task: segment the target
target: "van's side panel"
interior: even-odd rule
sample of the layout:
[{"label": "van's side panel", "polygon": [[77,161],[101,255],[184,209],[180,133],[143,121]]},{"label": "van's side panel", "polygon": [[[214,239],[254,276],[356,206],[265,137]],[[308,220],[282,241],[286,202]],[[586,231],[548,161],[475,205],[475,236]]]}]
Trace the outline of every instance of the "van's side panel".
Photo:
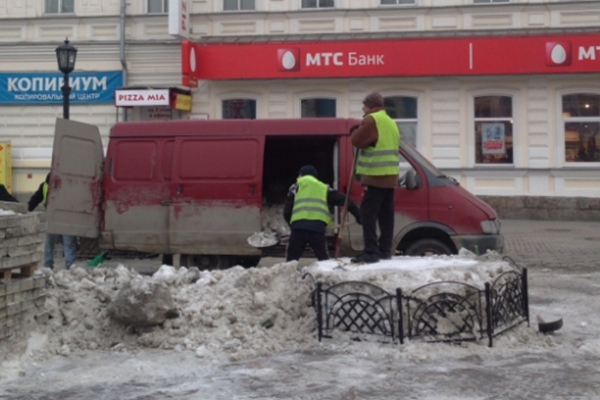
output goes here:
[{"label": "van's side panel", "polygon": [[176,138],[171,189],[171,195],[173,199],[170,216],[170,242],[172,253],[197,254],[259,255],[260,251],[248,245],[247,238],[261,229],[262,183],[262,164],[264,148],[264,136],[239,135],[211,136],[186,136]]},{"label": "van's side panel", "polygon": [[112,238],[112,246],[105,242],[102,247],[110,247],[140,251],[163,253],[169,253],[169,239],[168,230],[169,206],[171,202],[170,189],[170,176],[174,139],[146,137],[137,138],[112,138],[107,155],[107,164],[105,168],[105,199],[104,238]]},{"label": "van's side panel", "polygon": [[52,171],[49,188],[47,215],[48,219],[48,232],[58,234],[65,234],[93,238],[98,237],[101,217],[102,179],[102,171],[104,159],[101,139],[98,127],[75,121],[57,119],[56,123],[53,150],[52,165]]}]

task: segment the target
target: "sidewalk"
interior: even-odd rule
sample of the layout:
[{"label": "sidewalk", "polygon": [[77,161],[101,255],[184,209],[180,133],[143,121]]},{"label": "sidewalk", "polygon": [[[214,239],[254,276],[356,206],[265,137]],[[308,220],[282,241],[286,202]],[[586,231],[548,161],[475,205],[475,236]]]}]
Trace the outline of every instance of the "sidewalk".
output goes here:
[{"label": "sidewalk", "polygon": [[505,254],[513,258],[517,263],[530,268],[534,267],[567,268],[571,271],[590,272],[600,270],[600,222],[572,221],[544,221],[522,220],[502,220],[502,226],[501,231],[505,237]]}]

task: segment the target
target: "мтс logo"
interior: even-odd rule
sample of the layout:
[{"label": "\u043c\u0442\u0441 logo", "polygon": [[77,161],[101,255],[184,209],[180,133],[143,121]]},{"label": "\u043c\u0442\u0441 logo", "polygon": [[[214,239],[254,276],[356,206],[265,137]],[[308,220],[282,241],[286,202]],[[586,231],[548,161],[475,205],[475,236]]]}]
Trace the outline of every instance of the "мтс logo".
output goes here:
[{"label": "\u043c\u0442\u0441 logo", "polygon": [[567,66],[571,65],[572,58],[571,57],[571,43],[567,41],[563,41],[559,42],[546,42],[546,66]]},{"label": "\u043c\u0442\u0441 logo", "polygon": [[295,71],[300,71],[300,52],[298,48],[288,48],[286,49],[277,49],[277,59],[278,71],[284,72]]}]

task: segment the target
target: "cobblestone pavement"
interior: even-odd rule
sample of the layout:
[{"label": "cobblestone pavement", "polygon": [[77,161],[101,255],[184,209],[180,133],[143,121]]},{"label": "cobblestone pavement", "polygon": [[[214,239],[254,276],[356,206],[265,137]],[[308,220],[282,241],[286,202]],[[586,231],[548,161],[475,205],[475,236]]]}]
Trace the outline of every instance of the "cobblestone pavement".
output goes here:
[{"label": "cobblestone pavement", "polygon": [[600,222],[570,221],[541,221],[519,220],[502,220],[502,232],[505,237],[506,245],[505,254],[513,258],[517,263],[521,263],[529,268],[542,267],[549,267],[557,270],[561,269],[572,272],[588,272],[597,271],[600,267]]}]

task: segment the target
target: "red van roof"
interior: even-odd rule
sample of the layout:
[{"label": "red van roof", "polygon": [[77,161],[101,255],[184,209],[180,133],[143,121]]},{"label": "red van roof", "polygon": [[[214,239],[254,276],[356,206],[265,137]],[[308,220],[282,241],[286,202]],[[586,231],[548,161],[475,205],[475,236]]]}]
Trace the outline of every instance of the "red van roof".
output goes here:
[{"label": "red van roof", "polygon": [[225,120],[194,120],[127,122],[117,123],[111,130],[110,137],[168,136],[179,135],[227,135],[236,134],[259,135],[323,135],[327,134],[348,135],[351,129],[361,123],[361,119],[323,118],[308,118],[304,119],[272,119],[250,120],[237,119]]}]

